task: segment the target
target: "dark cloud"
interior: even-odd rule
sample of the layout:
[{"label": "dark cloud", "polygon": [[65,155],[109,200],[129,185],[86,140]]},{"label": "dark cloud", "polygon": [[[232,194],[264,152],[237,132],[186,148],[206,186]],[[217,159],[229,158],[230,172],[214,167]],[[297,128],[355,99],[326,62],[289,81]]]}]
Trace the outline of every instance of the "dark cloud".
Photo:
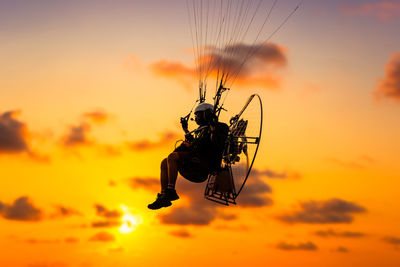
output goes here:
[{"label": "dark cloud", "polygon": [[[168,208],[169,212],[158,215],[161,223],[167,224],[190,225],[197,225],[201,226],[209,224],[216,219],[227,220],[236,220],[238,215],[224,212],[225,207],[205,199],[203,195],[206,183],[199,184],[190,182],[179,175],[177,183],[176,189],[181,198],[186,201],[185,206],[174,207]],[[272,199],[267,194],[272,191],[269,185],[265,183],[261,176],[256,174],[251,176],[241,194],[237,200],[238,206],[243,207],[263,207],[272,205]],[[135,190],[141,188],[155,193],[160,191],[160,179],[153,177],[133,177],[128,180],[130,187]]]},{"label": "dark cloud", "polygon": [[237,219],[237,215],[235,214],[228,214],[220,212],[218,216],[220,219],[224,220],[229,221]]},{"label": "dark cloud", "polygon": [[340,246],[334,251],[337,252],[344,253],[348,253],[349,251],[346,247]]},{"label": "dark cloud", "polygon": [[273,192],[272,191],[271,187],[267,184],[265,182],[260,176],[256,175],[250,174],[251,175],[246,183],[244,188],[239,196],[238,195],[237,201],[238,205],[245,207],[258,207],[269,206],[273,204],[273,199],[265,194]]},{"label": "dark cloud", "polygon": [[198,206],[199,207],[187,206],[182,207],[178,207],[173,209],[168,213],[160,216],[160,221],[165,224],[191,225],[207,225],[216,218],[216,213],[215,209]]},{"label": "dark cloud", "polygon": [[362,213],[367,212],[365,208],[355,203],[335,198],[330,200],[322,201],[312,201],[304,202],[300,203],[300,210],[295,211],[281,215],[277,216],[277,219],[283,222],[292,224],[295,223],[323,224],[326,223],[351,223],[353,219],[352,213]]},{"label": "dark cloud", "polygon": [[151,191],[157,192],[158,190],[159,192],[161,187],[160,182],[160,178],[150,177],[133,177],[128,179],[128,182],[131,188],[135,190],[141,188]]},{"label": "dark cloud", "polygon": [[[374,92],[378,98],[381,97],[391,98],[400,102],[400,52],[392,55],[389,61],[385,67],[385,77],[380,79],[377,86],[378,90]],[[399,6],[400,8],[400,1]]]},{"label": "dark cloud", "polygon": [[385,236],[382,240],[387,243],[394,245],[400,245],[400,237],[388,236],[386,238]]},{"label": "dark cloud", "polygon": [[107,232],[100,232],[96,234],[89,238],[89,241],[96,242],[110,242],[115,241],[115,236]]},{"label": "dark cloud", "polygon": [[28,152],[29,150],[28,145],[26,140],[27,136],[27,129],[26,125],[22,122],[15,118],[19,115],[19,111],[7,111],[9,112],[0,113],[0,153],[9,153]]},{"label": "dark cloud", "polygon": [[176,133],[172,132],[164,132],[159,141],[153,141],[145,139],[140,141],[134,142],[128,142],[128,147],[132,150],[137,151],[141,151],[159,148],[170,145],[171,144],[181,137],[181,136]]},{"label": "dark cloud", "polygon": [[50,216],[54,218],[61,217],[67,217],[76,215],[77,216],[82,216],[82,213],[72,208],[63,206],[61,205],[59,205],[55,207],[56,209],[56,213],[55,213]]},{"label": "dark cloud", "polygon": [[341,7],[341,11],[345,14],[352,15],[356,15],[376,17],[382,20],[389,20],[400,16],[400,0],[392,0],[390,1],[386,0],[381,1],[377,1],[372,3],[364,3],[357,5],[346,5]]},{"label": "dark cloud", "polygon": [[92,143],[89,139],[87,135],[91,128],[89,124],[83,122],[78,125],[72,126],[70,126],[66,135],[62,138],[62,142],[64,146],[69,147],[79,146],[84,145],[88,145]]},{"label": "dark cloud", "polygon": [[108,209],[104,206],[100,204],[95,204],[96,214],[99,216],[109,219],[114,219],[119,218],[123,215],[122,214],[120,211],[116,210],[110,210]]},{"label": "dark cloud", "polygon": [[[188,200],[188,204],[185,206],[171,208],[169,213],[159,215],[160,221],[165,224],[194,225],[205,226],[217,219],[228,220],[233,220],[237,219],[236,215],[226,213],[225,210],[226,207],[207,200],[203,197],[204,191],[205,183],[199,184],[190,182],[179,176],[177,186],[177,192]],[[248,181],[245,188],[239,196],[237,202],[239,207],[262,207],[271,205],[273,200],[266,195],[266,194],[271,192],[271,188],[258,176],[252,176]]]},{"label": "dark cloud", "polygon": [[[286,52],[284,48],[273,43],[249,45],[241,43],[228,45],[221,49],[210,46],[206,47],[206,53],[198,59],[200,65],[207,66],[210,75],[216,77],[219,69],[232,75],[231,79],[237,73],[236,83],[247,86],[251,85],[274,89],[279,87],[280,82],[280,78],[277,72],[287,65]],[[195,69],[186,66],[179,62],[172,62],[163,60],[158,62],[153,63],[150,67],[156,74],[175,79],[182,84],[189,89],[195,73]],[[249,60],[244,63],[243,59],[249,56]],[[228,78],[228,82],[233,80]]]},{"label": "dark cloud", "polygon": [[116,227],[121,225],[121,222],[119,221],[94,221],[96,222],[92,222],[91,226],[94,228],[109,227]]},{"label": "dark cloud", "polygon": [[172,231],[169,233],[173,236],[183,238],[188,238],[193,237],[191,233],[189,231],[182,229],[178,230]]},{"label": "dark cloud", "polygon": [[292,244],[284,242],[281,242],[276,245],[277,250],[278,249],[291,251],[292,250],[299,250],[314,251],[318,249],[318,248],[314,243],[310,242],[300,243],[296,244]]},{"label": "dark cloud", "polygon": [[40,221],[43,217],[43,213],[39,208],[35,207],[28,197],[24,196],[15,200],[12,204],[7,204],[0,201],[0,214],[3,218],[11,220],[28,221]]},{"label": "dark cloud", "polygon": [[356,232],[346,231],[338,232],[331,229],[327,229],[329,230],[322,230],[314,232],[315,235],[322,237],[336,237],[355,238],[359,238],[367,236],[364,233],[360,232]]},{"label": "dark cloud", "polygon": [[104,111],[102,110],[96,110],[98,111],[94,111],[86,113],[83,114],[84,118],[88,119],[89,120],[94,123],[100,124],[106,122],[110,117],[111,116]]}]

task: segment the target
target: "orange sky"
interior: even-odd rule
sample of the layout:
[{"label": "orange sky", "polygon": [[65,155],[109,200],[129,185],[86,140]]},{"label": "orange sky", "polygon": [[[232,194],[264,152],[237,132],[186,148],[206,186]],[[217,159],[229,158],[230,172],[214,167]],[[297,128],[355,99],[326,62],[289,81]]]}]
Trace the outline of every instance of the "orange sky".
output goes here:
[{"label": "orange sky", "polygon": [[[396,0],[342,1],[305,0],[297,12],[271,41],[278,49],[280,60],[258,65],[263,68],[249,68],[232,88],[226,102],[227,113],[221,116],[225,121],[239,110],[249,95],[256,93],[263,99],[264,125],[261,144],[252,175],[236,206],[220,206],[203,198],[204,184],[192,184],[179,176],[177,190],[181,198],[169,208],[153,211],[146,209],[159,190],[160,163],[173,149],[176,140],[183,138],[178,119],[187,114],[197,97],[197,81],[189,76],[193,70],[193,53],[184,1],[96,1],[40,2],[6,0],[0,3],[0,200],[0,266],[58,267],[63,266],[244,266],[400,266],[399,193],[400,157],[399,153],[400,67],[398,26],[400,19],[400,2]],[[273,16],[283,17],[297,5],[297,1],[280,1]]]}]

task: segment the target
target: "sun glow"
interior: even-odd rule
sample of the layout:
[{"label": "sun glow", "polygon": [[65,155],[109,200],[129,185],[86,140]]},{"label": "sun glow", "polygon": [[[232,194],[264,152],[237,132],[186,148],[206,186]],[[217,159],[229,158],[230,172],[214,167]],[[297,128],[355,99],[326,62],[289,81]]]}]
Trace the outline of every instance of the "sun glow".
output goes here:
[{"label": "sun glow", "polygon": [[137,226],[143,222],[142,216],[136,214],[134,215],[130,213],[129,208],[125,206],[121,206],[121,207],[124,212],[124,214],[121,219],[122,223],[122,224],[119,229],[119,232],[125,234],[131,233],[132,231],[136,230]]}]

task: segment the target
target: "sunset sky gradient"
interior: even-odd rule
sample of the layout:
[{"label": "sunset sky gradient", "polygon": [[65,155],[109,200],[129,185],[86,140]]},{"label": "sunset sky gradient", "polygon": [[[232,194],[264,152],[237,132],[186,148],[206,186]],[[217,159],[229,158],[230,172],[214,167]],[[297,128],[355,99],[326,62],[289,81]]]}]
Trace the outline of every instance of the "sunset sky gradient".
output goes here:
[{"label": "sunset sky gradient", "polygon": [[[275,56],[260,60],[261,68],[250,67],[231,89],[226,105],[229,112],[221,117],[225,120],[239,110],[249,95],[256,93],[261,96],[264,108],[264,125],[261,144],[252,175],[236,206],[224,207],[203,199],[204,184],[192,184],[179,176],[177,190],[181,198],[170,208],[153,211],[146,209],[159,190],[160,162],[174,149],[175,141],[184,138],[178,119],[187,114],[197,97],[197,81],[193,76],[194,59],[185,0],[88,1],[0,0],[0,266],[58,267],[71,266],[342,266],[400,266],[400,180],[400,0],[337,1],[305,0],[297,11],[265,48],[274,50]],[[279,1],[271,21],[274,26],[295,7],[299,1]]]}]

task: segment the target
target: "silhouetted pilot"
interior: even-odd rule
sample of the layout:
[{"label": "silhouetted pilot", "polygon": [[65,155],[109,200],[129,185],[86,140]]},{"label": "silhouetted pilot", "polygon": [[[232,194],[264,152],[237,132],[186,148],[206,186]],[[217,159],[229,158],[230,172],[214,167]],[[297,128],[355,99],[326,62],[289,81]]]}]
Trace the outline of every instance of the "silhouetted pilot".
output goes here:
[{"label": "silhouetted pilot", "polygon": [[209,173],[217,170],[221,167],[222,155],[225,146],[225,142],[228,134],[229,128],[225,123],[218,122],[214,112],[213,105],[206,103],[201,103],[196,108],[194,113],[196,122],[199,126],[196,130],[194,136],[188,131],[187,121],[181,124],[186,134],[186,140],[178,147],[166,158],[161,163],[161,193],[157,193],[157,199],[147,207],[154,210],[170,206],[172,201],[179,199],[179,197],[175,190],[175,186],[177,178],[178,172],[185,178],[192,182],[199,183],[204,182],[207,178]]}]

